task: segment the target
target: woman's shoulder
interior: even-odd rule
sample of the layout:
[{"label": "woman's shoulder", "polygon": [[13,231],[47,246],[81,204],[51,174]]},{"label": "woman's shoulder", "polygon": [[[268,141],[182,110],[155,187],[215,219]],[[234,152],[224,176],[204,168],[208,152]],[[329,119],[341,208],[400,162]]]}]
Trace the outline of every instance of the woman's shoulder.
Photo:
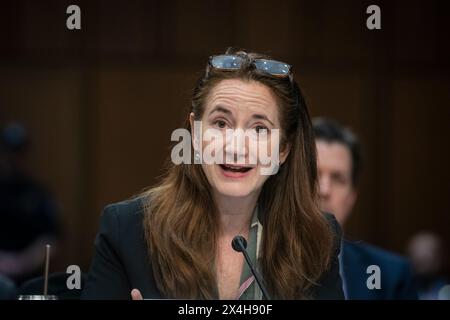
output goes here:
[{"label": "woman's shoulder", "polygon": [[145,205],[146,197],[140,196],[126,200],[106,205],[103,210],[100,220],[100,226],[98,236],[106,239],[112,244],[116,243],[118,245],[125,241],[141,241],[143,234],[143,221],[145,209]]},{"label": "woman's shoulder", "polygon": [[327,300],[344,299],[344,296],[342,288],[342,281],[339,270],[339,256],[341,245],[342,230],[334,215],[329,213],[323,213],[327,220],[333,233],[333,252],[331,256],[329,269],[323,273],[318,282],[311,290],[311,296],[315,299],[323,299]]},{"label": "woman's shoulder", "polygon": [[88,281],[83,294],[84,298],[91,299],[129,299],[130,288],[139,286],[142,292],[148,294],[156,290],[151,277],[151,270],[144,233],[143,222],[145,207],[145,198],[137,197],[128,200],[110,204],[105,207],[102,214],[99,231],[95,240],[95,252],[89,273]]},{"label": "woman's shoulder", "polygon": [[126,200],[109,204],[104,207],[102,214],[102,220],[106,220],[115,219],[121,222],[140,220],[143,217],[146,199],[146,196],[138,196]]}]

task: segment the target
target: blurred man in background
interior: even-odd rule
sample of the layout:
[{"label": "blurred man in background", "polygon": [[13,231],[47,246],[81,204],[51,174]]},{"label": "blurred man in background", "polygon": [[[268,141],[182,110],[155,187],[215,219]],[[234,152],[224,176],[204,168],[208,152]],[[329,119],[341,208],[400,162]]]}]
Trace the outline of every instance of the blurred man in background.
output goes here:
[{"label": "blurred man in background", "polygon": [[[351,213],[357,197],[357,190],[358,180],[361,170],[361,154],[359,142],[355,135],[348,129],[343,127],[333,120],[322,118],[315,118],[313,122],[316,140],[321,203],[322,210],[334,214],[345,232],[345,223]],[[417,299],[417,295],[407,260],[397,255],[368,244],[343,240],[341,249],[340,262],[344,293],[347,299]],[[367,281],[371,274],[367,268],[373,265],[378,266],[380,271],[380,288],[369,288]]]},{"label": "blurred man in background", "polygon": [[418,291],[419,299],[424,300],[446,300],[450,299],[450,286],[447,278],[445,275],[445,271],[446,251],[443,247],[443,241],[437,234],[430,232],[420,232],[411,238],[408,244],[408,254],[411,260],[413,267],[413,273]]},{"label": "blurred man in background", "polygon": [[29,140],[26,130],[21,124],[11,123],[1,131],[0,142],[0,275],[2,275],[3,283],[7,283],[6,277],[14,281],[17,286],[29,278],[42,275],[45,256],[45,244],[54,244],[58,234],[55,203],[47,191],[28,174],[25,165],[25,155],[29,144]]}]

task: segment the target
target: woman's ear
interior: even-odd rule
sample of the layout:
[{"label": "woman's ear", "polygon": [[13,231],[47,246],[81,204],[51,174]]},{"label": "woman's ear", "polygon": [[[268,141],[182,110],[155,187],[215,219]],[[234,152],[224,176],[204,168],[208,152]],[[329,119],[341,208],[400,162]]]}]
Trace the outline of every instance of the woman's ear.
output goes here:
[{"label": "woman's ear", "polygon": [[290,143],[286,143],[280,153],[279,162],[280,160],[280,167],[285,162],[290,152],[291,146],[291,144]]},{"label": "woman's ear", "polygon": [[193,130],[195,118],[195,115],[192,111],[189,115],[189,120],[191,128],[191,130]]}]

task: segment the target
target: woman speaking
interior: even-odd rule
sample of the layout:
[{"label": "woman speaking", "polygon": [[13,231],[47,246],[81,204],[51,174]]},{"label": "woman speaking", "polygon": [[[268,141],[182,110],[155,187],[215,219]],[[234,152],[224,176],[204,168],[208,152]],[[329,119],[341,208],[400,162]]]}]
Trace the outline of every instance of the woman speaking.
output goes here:
[{"label": "woman speaking", "polygon": [[[159,184],[133,199],[106,206],[95,243],[95,253],[83,293],[84,299],[262,299],[270,297],[274,299],[343,299],[338,259],[340,239],[340,230],[334,218],[320,211],[317,204],[317,179],[315,143],[307,107],[289,65],[259,54],[228,50],[225,54],[210,57],[203,75],[193,91],[191,112],[186,117],[185,131],[190,133],[189,150],[182,151],[185,160],[187,155],[191,161],[169,161],[167,172]],[[244,138],[244,144],[234,148],[228,139],[218,139],[238,130],[253,133]],[[250,148],[254,137],[259,138],[256,145],[269,147],[271,159],[276,161],[275,165],[261,160],[261,153]],[[237,235],[245,238],[250,265],[232,244]],[[224,161],[203,161],[207,150],[213,150],[208,155]],[[250,264],[256,268],[260,276],[255,278]],[[216,139],[205,136],[208,131],[214,132]],[[244,160],[236,164],[237,157]]]}]

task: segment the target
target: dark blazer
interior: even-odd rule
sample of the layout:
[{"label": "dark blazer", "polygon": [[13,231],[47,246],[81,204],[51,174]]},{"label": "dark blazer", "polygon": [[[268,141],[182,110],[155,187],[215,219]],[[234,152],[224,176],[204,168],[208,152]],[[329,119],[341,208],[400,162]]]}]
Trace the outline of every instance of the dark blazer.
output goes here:
[{"label": "dark blazer", "polygon": [[[406,259],[390,252],[361,242],[351,242],[344,239],[341,256],[342,276],[347,299],[379,300],[388,299],[417,299],[417,293],[414,285],[409,263]],[[376,265],[380,267],[380,280],[381,288],[369,290],[367,286],[367,279],[372,273],[366,274],[367,267],[371,265]]]},{"label": "dark blazer", "polygon": [[[139,289],[144,299],[157,299],[164,298],[157,288],[148,256],[146,243],[143,230],[143,210],[141,197],[110,205],[105,208],[101,218],[100,229],[95,241],[95,252],[88,276],[87,282],[82,294],[82,299],[131,299],[130,293],[133,288]],[[342,283],[340,278],[338,256],[341,230],[333,216],[327,215],[333,226],[336,237],[336,248],[330,270],[322,276],[317,286],[312,288],[312,296],[317,299],[343,299]]]}]

